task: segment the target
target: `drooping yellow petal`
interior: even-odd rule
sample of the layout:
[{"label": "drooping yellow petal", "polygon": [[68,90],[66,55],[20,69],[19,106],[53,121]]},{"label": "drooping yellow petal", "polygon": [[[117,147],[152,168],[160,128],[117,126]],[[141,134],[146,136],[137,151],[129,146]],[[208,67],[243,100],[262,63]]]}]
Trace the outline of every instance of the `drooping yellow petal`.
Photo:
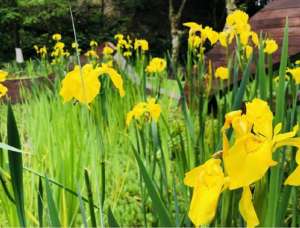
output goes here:
[{"label": "drooping yellow petal", "polygon": [[215,186],[217,187],[210,188],[203,186],[195,187],[194,189],[189,211],[188,215],[191,220],[196,227],[203,225],[209,224],[213,219],[215,215],[219,198],[222,188],[222,186],[223,185],[219,184]]},{"label": "drooping yellow petal", "polygon": [[258,180],[262,178],[269,168],[270,167],[276,164],[276,162],[272,160],[272,142],[270,141],[261,142],[253,135],[250,134],[237,139],[234,144],[227,153],[223,154],[223,157],[225,169],[230,179],[229,189],[236,189],[242,187],[248,186]]},{"label": "drooping yellow petal", "polygon": [[223,190],[224,184],[226,181],[221,165],[221,160],[217,159],[211,158],[203,164],[193,169],[186,174],[184,181],[185,184],[189,186],[194,188],[193,194],[188,215],[191,220],[195,226],[198,226],[208,224],[212,221],[215,215],[217,207],[218,201],[220,195]]},{"label": "drooping yellow petal", "polygon": [[239,210],[241,214],[241,215],[246,222],[247,223],[247,227],[254,227],[258,225],[259,225],[259,220],[256,214],[252,201],[252,195],[249,186],[247,186],[243,188],[243,191],[241,199],[239,203]]}]

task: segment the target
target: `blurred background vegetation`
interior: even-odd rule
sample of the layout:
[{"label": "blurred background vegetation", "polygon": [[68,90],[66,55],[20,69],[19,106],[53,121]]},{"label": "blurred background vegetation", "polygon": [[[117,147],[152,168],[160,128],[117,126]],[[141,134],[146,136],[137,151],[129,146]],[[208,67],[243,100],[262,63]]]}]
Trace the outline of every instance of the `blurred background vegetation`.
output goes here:
[{"label": "blurred background vegetation", "polygon": [[[0,62],[5,62],[13,59],[15,55],[14,47],[22,47],[26,59],[34,55],[33,44],[51,46],[52,44],[51,36],[55,33],[61,33],[63,36],[63,40],[68,46],[73,40],[73,34],[69,10],[70,3],[75,19],[78,37],[80,46],[85,49],[92,38],[100,42],[105,41],[110,41],[115,33],[119,32],[150,40],[152,54],[163,54],[163,51],[171,48],[172,34],[170,30],[170,2],[175,9],[179,9],[184,0],[72,0],[0,0]],[[265,4],[266,0],[246,0],[242,1],[226,0],[212,0],[208,1],[192,0],[186,0],[181,16],[177,19],[178,29],[182,30],[182,22],[193,21],[211,26],[217,30],[222,30],[228,10],[228,4],[233,3],[236,7],[243,8],[249,13],[252,14]]]}]

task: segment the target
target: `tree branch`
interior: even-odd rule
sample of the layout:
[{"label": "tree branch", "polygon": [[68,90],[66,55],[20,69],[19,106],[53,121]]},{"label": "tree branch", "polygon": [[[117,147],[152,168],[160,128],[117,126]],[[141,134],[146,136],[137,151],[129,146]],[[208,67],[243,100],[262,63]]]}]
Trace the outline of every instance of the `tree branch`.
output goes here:
[{"label": "tree branch", "polygon": [[174,13],[173,0],[169,0],[169,18],[171,19],[172,18]]},{"label": "tree branch", "polygon": [[176,16],[178,17],[176,18],[181,18],[182,13],[186,4],[187,0],[182,0],[181,4],[179,8]]}]

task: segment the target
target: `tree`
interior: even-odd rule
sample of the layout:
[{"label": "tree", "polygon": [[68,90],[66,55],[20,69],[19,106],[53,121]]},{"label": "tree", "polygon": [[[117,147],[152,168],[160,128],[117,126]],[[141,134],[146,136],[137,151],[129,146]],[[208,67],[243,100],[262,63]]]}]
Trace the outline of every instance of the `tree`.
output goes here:
[{"label": "tree", "polygon": [[181,38],[184,33],[183,31],[179,29],[179,26],[184,8],[186,4],[187,0],[181,0],[180,5],[177,11],[175,9],[173,0],[169,0],[169,14],[170,28],[171,42],[172,46],[171,55],[173,63],[176,64],[178,60],[181,42],[180,43]]}]

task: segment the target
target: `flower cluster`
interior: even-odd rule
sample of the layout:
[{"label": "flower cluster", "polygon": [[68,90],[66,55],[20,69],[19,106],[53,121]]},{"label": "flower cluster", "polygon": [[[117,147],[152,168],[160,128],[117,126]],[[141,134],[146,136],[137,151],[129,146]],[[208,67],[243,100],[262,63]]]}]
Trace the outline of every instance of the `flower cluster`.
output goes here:
[{"label": "flower cluster", "polygon": [[127,113],[126,121],[126,125],[129,126],[133,119],[139,120],[143,117],[147,120],[149,121],[154,120],[154,121],[158,121],[159,117],[160,117],[161,109],[160,105],[155,102],[157,101],[153,98],[150,98],[146,101],[148,102],[141,102],[135,105],[131,111]]},{"label": "flower cluster", "polygon": [[152,73],[159,73],[164,71],[166,67],[167,64],[165,60],[161,58],[156,57],[152,59],[151,59],[150,63],[148,65],[145,70],[147,71],[145,72]]},{"label": "flower cluster", "polygon": [[[188,22],[183,24],[184,26],[189,27],[189,35],[188,42],[190,49],[196,52],[199,48],[199,52],[198,56],[203,57],[204,52],[203,45],[208,40],[212,46],[219,41],[220,45],[226,48],[232,43],[234,38],[238,40],[244,55],[247,59],[252,55],[253,51],[253,45],[259,48],[259,39],[257,33],[251,30],[251,27],[249,23],[249,16],[244,12],[240,10],[236,10],[227,17],[226,20],[225,29],[219,33],[215,31],[211,28],[207,26],[203,28],[202,25],[198,24],[194,22]],[[277,51],[278,46],[275,40],[271,39],[267,39],[263,42],[264,48],[264,52],[270,55]],[[249,40],[253,41],[250,44]]]},{"label": "flower cluster", "polygon": [[132,41],[130,37],[130,36],[127,35],[126,39],[123,34],[116,34],[114,37],[117,42],[117,49],[121,54],[122,52],[123,56],[128,58],[132,56],[132,50],[133,46],[132,45]]},{"label": "flower cluster", "polygon": [[[228,113],[225,117],[225,123],[223,129],[223,162],[226,175],[224,175],[220,165],[221,160],[212,158],[202,165],[194,169],[187,173],[184,181],[186,185],[194,188],[193,196],[190,207],[189,216],[196,226],[208,224],[212,221],[216,212],[217,204],[221,192],[225,189],[233,190],[241,188],[243,191],[239,204],[239,209],[242,216],[247,223],[247,226],[255,226],[260,223],[252,202],[251,185],[263,178],[269,168],[277,165],[277,161],[273,160],[272,155],[279,147],[286,146],[292,146],[300,148],[300,138],[295,137],[298,131],[298,125],[295,126],[291,132],[281,133],[282,123],[277,124],[274,129],[272,124],[273,120],[273,115],[268,105],[265,101],[259,99],[255,99],[251,102],[246,103],[246,112],[244,113],[240,110]],[[294,172],[287,178],[284,184],[289,185],[300,185],[300,155],[298,151],[296,159],[298,166]],[[233,131],[233,136],[234,142],[230,144],[226,134],[229,129]]]},{"label": "flower cluster", "polygon": [[90,43],[90,50],[87,51],[84,55],[92,60],[95,60],[99,58],[98,53],[97,55],[96,48],[98,47],[98,43],[94,40],[91,40]]},{"label": "flower cluster", "polygon": [[70,55],[70,53],[66,50],[65,49],[65,44],[59,40],[63,39],[62,38],[60,34],[54,34],[52,37],[52,39],[56,42],[51,53],[51,57],[53,57],[52,64],[57,64],[61,63],[64,57],[69,57]]},{"label": "flower cluster", "polygon": [[188,42],[191,49],[196,49],[203,46],[207,39],[209,41],[211,45],[214,45],[218,40],[219,35],[218,32],[214,31],[211,27],[207,26],[203,28],[202,25],[200,25],[194,22],[187,22],[183,24],[183,25],[189,28],[189,35]]},{"label": "flower cluster", "polygon": [[143,39],[135,39],[134,45],[134,49],[138,51],[140,50],[140,51],[144,52],[149,50],[149,45],[147,40]]},{"label": "flower cluster", "polygon": [[40,58],[45,58],[47,55],[47,49],[45,45],[41,47],[39,47],[36,45],[34,45],[34,48],[38,56],[39,55],[42,57]]},{"label": "flower cluster", "polygon": [[228,68],[224,67],[218,67],[215,72],[215,76],[216,78],[220,78],[222,80],[228,79],[229,77],[229,72]]}]

